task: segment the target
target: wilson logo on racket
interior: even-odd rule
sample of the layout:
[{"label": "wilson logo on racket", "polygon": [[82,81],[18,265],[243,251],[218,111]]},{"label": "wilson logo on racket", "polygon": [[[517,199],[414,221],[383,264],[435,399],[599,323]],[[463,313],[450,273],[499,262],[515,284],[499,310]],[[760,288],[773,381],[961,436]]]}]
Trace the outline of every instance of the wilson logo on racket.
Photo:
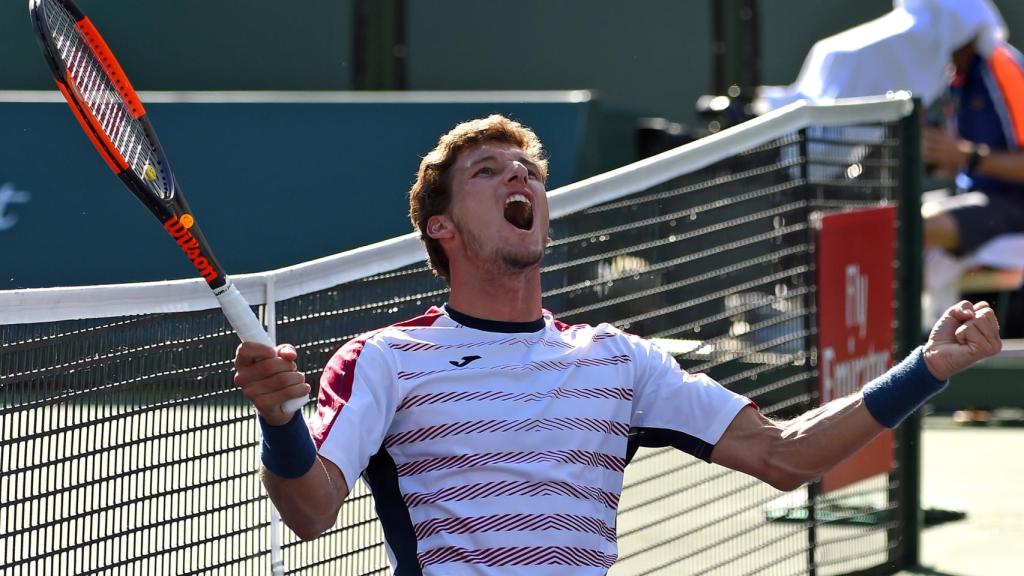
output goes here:
[{"label": "wilson logo on racket", "polygon": [[218,273],[210,264],[207,258],[203,256],[198,242],[189,231],[194,223],[193,217],[188,213],[179,218],[173,215],[164,223],[164,227],[175,240],[200,274],[207,282],[211,282],[218,277]]}]

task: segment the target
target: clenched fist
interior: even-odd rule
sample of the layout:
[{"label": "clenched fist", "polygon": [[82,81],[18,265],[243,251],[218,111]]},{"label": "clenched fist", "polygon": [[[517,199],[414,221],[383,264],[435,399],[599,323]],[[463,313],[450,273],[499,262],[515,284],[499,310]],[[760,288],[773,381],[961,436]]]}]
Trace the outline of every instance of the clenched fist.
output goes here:
[{"label": "clenched fist", "polygon": [[994,310],[984,301],[973,304],[965,300],[949,308],[935,324],[923,349],[924,361],[930,372],[937,378],[943,380],[983,359],[997,354],[1002,348],[998,322]]},{"label": "clenched fist", "polygon": [[235,384],[241,388],[246,398],[251,402],[262,417],[271,425],[278,426],[287,423],[293,416],[281,411],[281,405],[288,400],[308,395],[311,389],[305,381],[305,374],[298,371],[295,361],[297,357],[296,349],[288,344],[279,345],[276,349],[253,342],[244,342],[237,348],[234,363],[236,372],[234,378]]}]

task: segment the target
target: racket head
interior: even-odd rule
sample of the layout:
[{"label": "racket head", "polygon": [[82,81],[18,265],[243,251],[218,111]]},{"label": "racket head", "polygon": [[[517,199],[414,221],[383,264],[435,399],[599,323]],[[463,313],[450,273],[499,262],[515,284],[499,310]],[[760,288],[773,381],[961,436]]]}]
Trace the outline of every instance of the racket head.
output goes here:
[{"label": "racket head", "polygon": [[29,8],[37,39],[60,91],[67,101],[83,130],[106,163],[163,222],[177,195],[177,184],[163,150],[149,121],[141,101],[114,55],[94,25],[72,0],[30,0]]},{"label": "racket head", "polygon": [[226,277],[190,211],[140,99],[113,53],[94,25],[72,0],[29,0],[29,11],[36,37],[57,84],[79,124],[108,166],[161,223],[212,289],[217,290],[225,287]]},{"label": "racket head", "polygon": [[[109,167],[133,193],[160,221],[219,299],[226,315],[243,340],[256,340],[273,347],[273,342],[238,291],[228,280],[188,208],[141,102],[116,58],[92,23],[72,0],[29,0],[30,16],[38,41],[57,84],[79,123]],[[301,408],[309,399],[295,398],[284,403],[281,410],[291,413]]]}]

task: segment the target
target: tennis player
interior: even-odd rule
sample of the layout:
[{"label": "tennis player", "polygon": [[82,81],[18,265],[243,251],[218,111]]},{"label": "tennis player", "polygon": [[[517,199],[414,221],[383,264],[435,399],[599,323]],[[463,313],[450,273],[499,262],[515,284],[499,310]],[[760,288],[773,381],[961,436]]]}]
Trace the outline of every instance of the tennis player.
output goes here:
[{"label": "tennis player", "polygon": [[962,302],[946,311],[924,346],[855,395],[837,400],[784,424],[764,417],[753,403],[700,374],[687,374],[672,357],[647,341],[607,325],[565,325],[542,308],[540,266],[548,239],[548,207],[545,191],[546,166],[541,144],[531,130],[502,116],[494,116],[457,125],[422,161],[410,195],[410,216],[426,246],[432,269],[452,287],[448,303],[411,320],[360,336],[341,347],[323,373],[316,414],[309,420],[280,412],[281,402],[310,393],[303,374],[297,371],[295,349],[286,344],[274,349],[250,342],[237,349],[235,380],[258,411],[263,429],[263,482],[286,523],[303,539],[314,538],[335,524],[341,505],[361,475],[372,490],[395,574],[605,574],[616,558],[616,511],[627,461],[639,446],[674,446],[697,457],[750,474],[786,491],[818,477],[888,427],[894,427],[946,384],[948,376],[1001,349],[996,318],[987,304]]}]

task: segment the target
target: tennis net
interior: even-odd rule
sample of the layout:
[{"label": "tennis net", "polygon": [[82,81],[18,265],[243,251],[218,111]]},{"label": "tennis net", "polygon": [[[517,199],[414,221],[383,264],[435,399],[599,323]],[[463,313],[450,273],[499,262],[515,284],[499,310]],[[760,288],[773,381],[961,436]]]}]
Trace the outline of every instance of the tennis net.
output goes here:
[{"label": "tennis net", "polygon": [[[258,438],[252,411],[230,382],[236,339],[201,280],[162,283],[0,292],[0,574],[248,574],[269,572],[273,565],[290,574],[384,574],[390,571],[371,497],[361,484],[343,507],[337,525],[316,541],[300,542],[287,530],[280,547],[273,536],[281,530],[258,481]],[[816,212],[902,203],[906,189],[905,143],[912,103],[905,94],[824,105],[796,104],[694,143],[550,193],[553,239],[542,274],[545,306],[567,323],[609,321],[634,333],[658,339],[689,371],[701,371],[755,400],[770,417],[786,418],[816,405],[815,290],[812,221]],[[672,449],[641,449],[627,469],[618,522],[620,554],[612,574],[805,574],[892,573],[899,564],[906,530],[900,495],[908,473],[898,460],[895,472],[821,497],[811,485],[780,500],[778,492],[748,477],[699,462]],[[238,276],[235,283],[258,309],[277,341],[295,343],[301,365],[313,384],[335,350],[350,337],[417,315],[446,299],[446,288],[428,272],[417,237],[410,235],[347,253],[265,273]],[[894,305],[902,307],[900,286],[895,287]]]}]

